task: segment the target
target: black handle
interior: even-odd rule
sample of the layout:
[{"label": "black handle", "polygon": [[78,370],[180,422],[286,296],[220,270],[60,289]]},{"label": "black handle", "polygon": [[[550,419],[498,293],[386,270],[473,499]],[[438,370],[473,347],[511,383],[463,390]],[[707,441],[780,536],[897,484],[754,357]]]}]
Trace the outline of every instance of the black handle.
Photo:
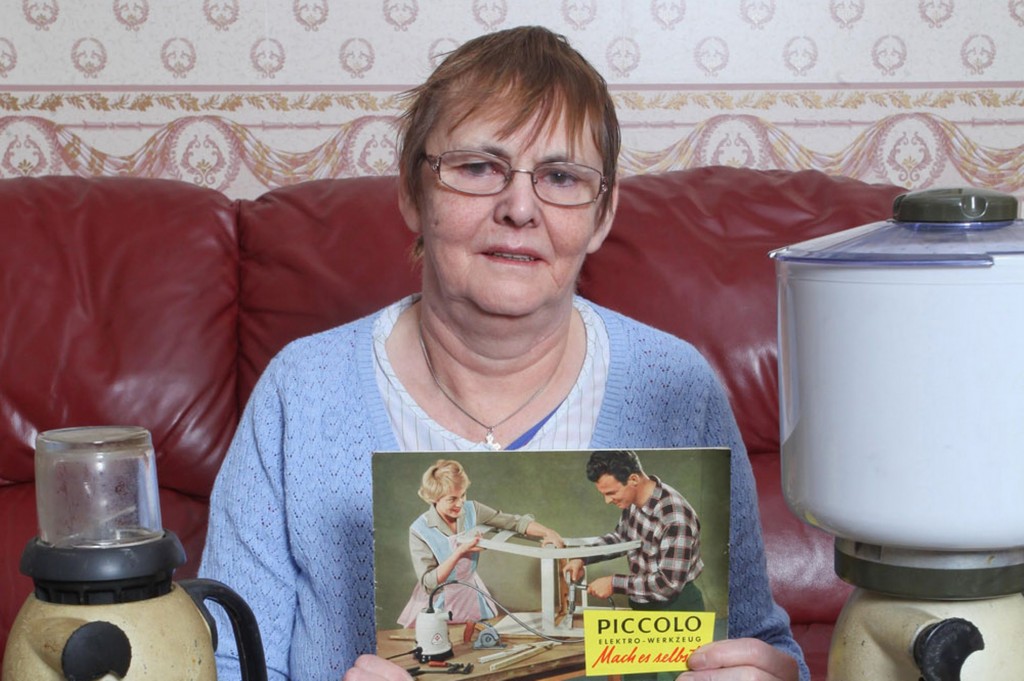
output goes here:
[{"label": "black handle", "polygon": [[121,678],[126,675],[131,663],[131,644],[123,630],[114,624],[104,621],[94,621],[82,625],[71,634],[64,646],[61,658],[62,673],[67,681],[94,681],[111,675]]},{"label": "black handle", "polygon": [[978,628],[971,622],[962,618],[949,618],[930,625],[921,631],[915,639],[913,647],[914,657],[922,674],[921,681],[960,681],[962,667],[968,656],[977,651],[984,649],[984,640]]},{"label": "black handle", "polygon": [[201,578],[185,580],[177,583],[187,592],[210,625],[215,650],[217,645],[216,629],[211,616],[205,605],[205,600],[210,600],[221,606],[227,614],[231,622],[236,642],[243,681],[267,681],[267,673],[263,646],[258,624],[252,611],[244,599],[226,585],[215,580]]}]

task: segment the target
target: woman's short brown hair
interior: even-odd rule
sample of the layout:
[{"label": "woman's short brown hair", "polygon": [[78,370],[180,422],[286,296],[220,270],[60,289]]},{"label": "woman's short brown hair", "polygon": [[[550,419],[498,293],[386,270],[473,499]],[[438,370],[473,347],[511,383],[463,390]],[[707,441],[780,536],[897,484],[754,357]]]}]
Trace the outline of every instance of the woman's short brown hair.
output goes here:
[{"label": "woman's short brown hair", "polygon": [[411,101],[401,120],[401,146],[399,168],[405,190],[415,206],[420,207],[423,193],[422,174],[417,171],[426,151],[426,140],[437,125],[444,124],[450,132],[471,116],[481,112],[494,113],[503,124],[501,135],[513,134],[537,116],[531,135],[536,136],[564,116],[571,143],[581,142],[587,123],[591,125],[594,142],[603,159],[602,171],[610,189],[600,198],[599,219],[609,210],[620,145],[620,132],[614,107],[604,79],[564,37],[542,27],[528,26],[499,31],[470,40],[451,52],[423,84],[404,94]]}]

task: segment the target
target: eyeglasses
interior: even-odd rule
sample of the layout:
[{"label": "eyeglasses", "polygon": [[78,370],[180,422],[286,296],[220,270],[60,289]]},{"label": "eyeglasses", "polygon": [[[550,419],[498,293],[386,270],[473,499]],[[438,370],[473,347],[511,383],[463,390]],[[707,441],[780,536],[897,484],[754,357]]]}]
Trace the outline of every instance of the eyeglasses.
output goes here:
[{"label": "eyeglasses", "polygon": [[530,175],[535,195],[544,202],[561,206],[579,206],[595,202],[607,189],[607,182],[600,171],[584,165],[568,162],[550,162],[540,164],[532,170],[512,168],[506,160],[485,152],[455,150],[444,152],[437,156],[425,155],[427,161],[443,185],[460,193],[479,196],[495,195],[503,191],[511,182],[515,173],[524,173]]}]

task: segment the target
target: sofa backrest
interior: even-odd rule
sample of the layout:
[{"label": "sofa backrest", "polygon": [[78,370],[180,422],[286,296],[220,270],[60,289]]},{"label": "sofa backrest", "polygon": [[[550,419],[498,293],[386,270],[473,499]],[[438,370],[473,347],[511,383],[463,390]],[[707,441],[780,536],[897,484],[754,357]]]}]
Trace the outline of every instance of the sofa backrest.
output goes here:
[{"label": "sofa backrest", "polygon": [[287,342],[366,315],[420,288],[419,274],[411,259],[414,236],[406,227],[398,209],[396,176],[306,182],[270,191],[255,200],[238,202],[242,285],[240,297],[239,398],[243,406],[267,363]]},{"label": "sofa backrest", "polygon": [[34,442],[37,432],[55,428],[101,424],[137,424],[151,430],[155,444],[164,525],[176,531],[190,557],[197,558],[205,537],[208,493],[237,421],[237,312],[239,280],[236,206],[222,194],[182,182],[125,178],[52,177],[0,180],[0,595],[0,646],[32,583],[18,572],[18,561],[27,541],[37,533],[34,494]]},{"label": "sofa backrest", "polygon": [[[36,533],[32,459],[35,433],[51,428],[104,423],[136,424],[151,429],[156,447],[164,524],[181,538],[190,561],[177,575],[194,576],[204,538],[208,493],[245,401],[270,357],[291,339],[360,317],[418,288],[418,273],[409,256],[413,240],[397,209],[397,181],[392,177],[313,181],[273,190],[255,200],[232,201],[215,191],[169,180],[52,177],[0,181],[0,595],[0,645],[31,584],[16,568],[24,544]],[[579,282],[582,295],[693,342],[711,361],[726,384],[757,474],[772,586],[796,622],[832,622],[847,593],[832,571],[832,539],[792,517],[780,493],[774,269],[767,255],[773,248],[887,217],[899,189],[807,172],[762,171],[717,167],[624,178],[615,225],[603,248],[587,260]]]},{"label": "sofa backrest", "polygon": [[888,185],[875,185],[813,171],[764,171],[727,167],[707,167],[626,178],[621,181],[619,207],[611,234],[600,250],[587,259],[581,275],[580,291],[593,300],[690,341],[711,361],[726,385],[757,480],[770,578],[775,596],[792,616],[795,627],[811,623],[833,623],[848,595],[849,587],[834,575],[833,538],[797,519],[789,510],[781,490],[778,399],[776,283],[774,265],[768,254],[772,249],[890,217],[893,199],[906,190]]},{"label": "sofa backrest", "polygon": [[775,269],[769,251],[807,239],[891,217],[893,198],[907,190],[888,185],[875,185],[813,171],[765,171],[728,167],[705,167],[691,170],[627,177],[621,181],[619,207],[611,234],[600,250],[585,261],[579,289],[585,296],[694,343],[718,370],[725,383],[750,454],[779,452]]}]

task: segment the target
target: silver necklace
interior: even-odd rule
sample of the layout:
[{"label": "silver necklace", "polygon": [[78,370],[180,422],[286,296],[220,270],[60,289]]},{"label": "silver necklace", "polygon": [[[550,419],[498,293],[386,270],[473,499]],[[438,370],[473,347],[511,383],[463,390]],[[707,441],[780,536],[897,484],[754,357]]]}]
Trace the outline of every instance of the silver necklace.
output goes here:
[{"label": "silver necklace", "polygon": [[464,408],[450,393],[438,377],[432,364],[429,353],[425,345],[421,324],[418,324],[418,338],[427,368],[435,384],[444,397],[463,414],[485,430],[484,444],[493,451],[502,450],[502,445],[494,438],[494,430],[508,421],[518,414],[530,404],[547,388],[554,376],[554,371],[548,378],[529,398],[510,414],[492,425],[484,423]]}]

